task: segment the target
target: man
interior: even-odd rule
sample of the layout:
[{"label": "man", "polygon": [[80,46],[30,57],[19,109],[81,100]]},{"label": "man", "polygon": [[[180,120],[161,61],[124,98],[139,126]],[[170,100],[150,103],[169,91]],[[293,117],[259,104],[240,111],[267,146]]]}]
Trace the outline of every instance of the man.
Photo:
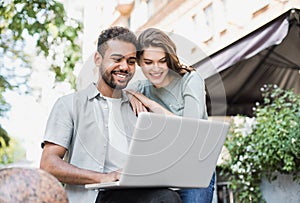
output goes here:
[{"label": "man", "polygon": [[136,118],[123,91],[135,73],[136,51],[136,37],[132,32],[125,28],[119,27],[112,27],[102,32],[99,37],[98,42],[97,51],[94,56],[94,61],[99,70],[99,76],[97,84],[92,84],[83,90],[60,98],[55,104],[49,117],[44,138],[40,167],[53,175],[64,184],[67,192],[70,203],[115,202],[155,202],[180,202],[177,193],[167,189],[151,189],[115,190],[104,192],[99,192],[85,189],[83,184],[102,182],[109,182],[118,180],[120,176],[120,171],[117,171],[123,166],[127,151],[128,144],[130,140],[136,120]]}]

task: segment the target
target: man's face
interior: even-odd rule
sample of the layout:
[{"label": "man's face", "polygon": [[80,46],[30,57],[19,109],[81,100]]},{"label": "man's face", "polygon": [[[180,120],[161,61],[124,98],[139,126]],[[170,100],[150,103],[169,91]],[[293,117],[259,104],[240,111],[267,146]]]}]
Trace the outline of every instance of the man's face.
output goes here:
[{"label": "man's face", "polygon": [[96,60],[96,64],[100,66],[99,71],[100,76],[103,80],[110,88],[115,89],[124,89],[132,78],[135,72],[136,52],[136,47],[131,43],[118,40],[109,40],[107,43],[107,49],[103,57],[98,53],[98,57],[101,59]]}]

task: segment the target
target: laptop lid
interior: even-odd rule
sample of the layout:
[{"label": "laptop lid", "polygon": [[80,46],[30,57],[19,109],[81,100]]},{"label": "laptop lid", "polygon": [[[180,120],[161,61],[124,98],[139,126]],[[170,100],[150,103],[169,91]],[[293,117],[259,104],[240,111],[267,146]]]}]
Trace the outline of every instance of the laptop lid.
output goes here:
[{"label": "laptop lid", "polygon": [[224,122],[165,115],[144,112],[139,115],[132,138],[126,163],[123,169],[119,183],[107,184],[88,184],[85,188],[103,188],[110,187],[114,188],[125,187],[157,187],[188,188],[207,187],[209,184],[226,137],[229,128],[229,124]]}]

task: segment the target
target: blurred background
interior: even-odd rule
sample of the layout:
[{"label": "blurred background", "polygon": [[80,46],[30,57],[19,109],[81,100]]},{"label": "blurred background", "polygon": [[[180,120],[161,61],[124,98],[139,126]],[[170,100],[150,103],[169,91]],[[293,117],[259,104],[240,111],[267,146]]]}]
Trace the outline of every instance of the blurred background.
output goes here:
[{"label": "blurred background", "polygon": [[41,153],[40,145],[43,135],[48,115],[54,103],[58,97],[75,91],[84,87],[96,78],[98,72],[90,59],[96,49],[97,38],[101,30],[113,25],[125,26],[137,33],[149,27],[157,27],[167,32],[174,37],[183,61],[188,64],[195,67],[205,80],[207,89],[207,106],[211,117],[226,117],[240,114],[252,117],[252,109],[256,102],[261,102],[260,89],[264,84],[271,83],[287,89],[293,88],[296,93],[300,94],[300,57],[299,16],[300,0],[294,0],[141,0],[88,0],[84,1],[76,0],[63,0],[55,1],[51,0],[29,1],[1,0],[0,15],[0,122],[0,152],[2,164],[21,165],[38,167]]}]

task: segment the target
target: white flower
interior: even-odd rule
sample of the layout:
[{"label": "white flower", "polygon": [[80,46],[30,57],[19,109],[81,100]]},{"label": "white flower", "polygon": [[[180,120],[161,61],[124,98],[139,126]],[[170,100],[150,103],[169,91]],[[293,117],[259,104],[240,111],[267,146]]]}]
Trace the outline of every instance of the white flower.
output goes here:
[{"label": "white flower", "polygon": [[231,170],[234,172],[237,172],[239,168],[238,164],[235,164],[231,166]]},{"label": "white flower", "polygon": [[239,159],[241,162],[245,159],[244,158],[243,156],[240,156]]},{"label": "white flower", "polygon": [[233,119],[235,126],[240,126],[244,124],[244,118],[240,116],[237,116],[233,117]]}]

